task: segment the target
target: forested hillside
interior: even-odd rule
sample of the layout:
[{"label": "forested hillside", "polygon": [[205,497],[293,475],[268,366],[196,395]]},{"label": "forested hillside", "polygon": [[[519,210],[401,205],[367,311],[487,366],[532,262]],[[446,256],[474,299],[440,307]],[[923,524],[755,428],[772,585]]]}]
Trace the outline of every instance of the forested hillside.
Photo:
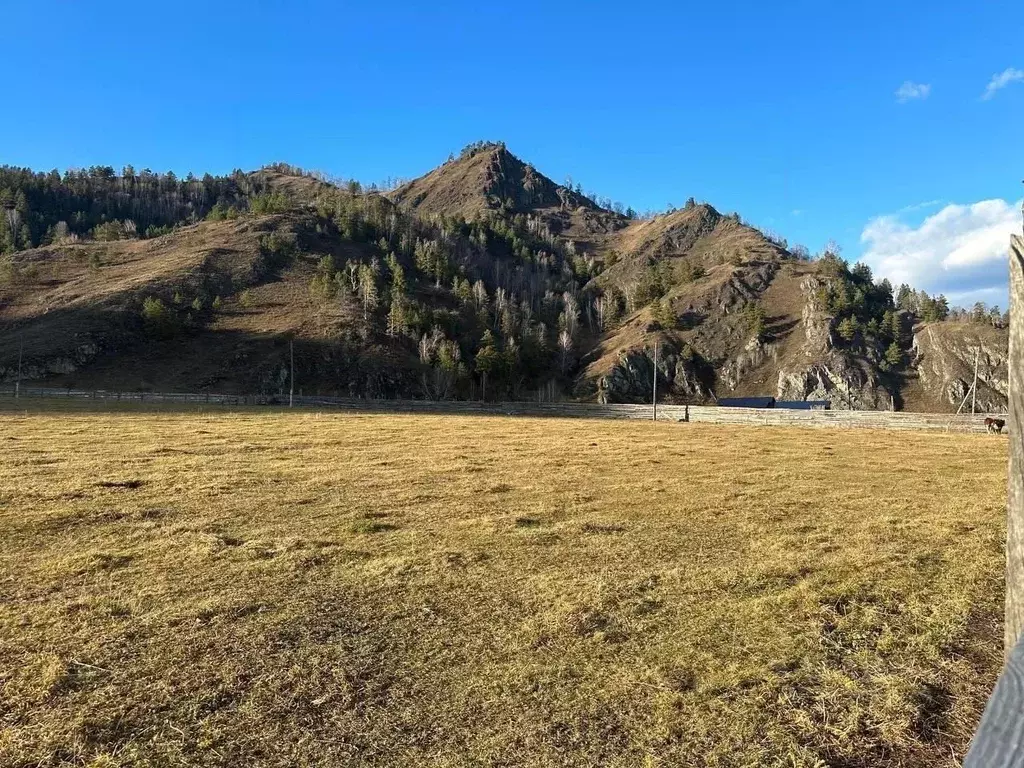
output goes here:
[{"label": "forested hillside", "polygon": [[[831,246],[817,256],[691,199],[683,208],[649,216],[551,181],[499,144],[477,143],[423,177],[386,192],[352,182],[337,183],[286,165],[200,178],[105,167],[62,173],[0,168],[0,380],[25,379],[65,386],[234,391],[273,393],[286,389],[288,342],[295,344],[298,386],[308,392],[376,397],[646,399],[656,374],[665,399],[696,402],[734,394],[767,394],[796,399],[829,399],[838,407],[952,408],[964,386],[960,361],[982,353],[983,408],[1000,408],[1005,399],[1005,322],[997,309],[950,310],[945,299],[875,280],[864,265],[848,265]],[[663,348],[656,373],[651,356],[655,341]],[[971,328],[987,329],[983,345]]]}]

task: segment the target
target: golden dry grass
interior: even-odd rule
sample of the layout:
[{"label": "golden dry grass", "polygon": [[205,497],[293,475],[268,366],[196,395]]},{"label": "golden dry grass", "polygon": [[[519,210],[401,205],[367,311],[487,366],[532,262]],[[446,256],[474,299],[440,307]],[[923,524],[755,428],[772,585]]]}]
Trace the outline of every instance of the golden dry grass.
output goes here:
[{"label": "golden dry grass", "polygon": [[0,765],[385,766],[881,766],[958,764],[1000,665],[1006,441],[981,436],[557,420],[288,412],[9,410],[0,411],[0,717]]}]

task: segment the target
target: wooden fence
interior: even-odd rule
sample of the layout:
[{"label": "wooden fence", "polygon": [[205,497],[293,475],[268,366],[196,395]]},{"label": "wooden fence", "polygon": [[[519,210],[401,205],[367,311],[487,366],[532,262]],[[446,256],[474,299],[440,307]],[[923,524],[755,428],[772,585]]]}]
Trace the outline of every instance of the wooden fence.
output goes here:
[{"label": "wooden fence", "polygon": [[[702,406],[658,405],[657,412],[658,421],[750,425],[927,430],[963,432],[985,432],[984,420],[987,414],[963,415],[877,411],[760,409]],[[434,401],[420,400],[377,400],[307,396],[294,396],[294,405],[305,407],[402,413],[466,414],[573,418],[653,420],[653,405],[567,403]],[[162,393],[20,387],[21,398],[51,398],[101,401],[242,406],[288,406],[288,395],[239,395],[208,393]],[[14,389],[0,389],[0,399],[14,398]]]}]

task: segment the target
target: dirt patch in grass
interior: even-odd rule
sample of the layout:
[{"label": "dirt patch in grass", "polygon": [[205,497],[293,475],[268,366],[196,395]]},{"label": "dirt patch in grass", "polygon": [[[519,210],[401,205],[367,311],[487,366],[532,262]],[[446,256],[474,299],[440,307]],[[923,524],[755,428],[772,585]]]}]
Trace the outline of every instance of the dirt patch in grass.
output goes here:
[{"label": "dirt patch in grass", "polygon": [[115,489],[125,489],[132,490],[140,488],[143,485],[143,481],[139,480],[125,480],[123,481],[102,481],[96,484],[100,487]]}]

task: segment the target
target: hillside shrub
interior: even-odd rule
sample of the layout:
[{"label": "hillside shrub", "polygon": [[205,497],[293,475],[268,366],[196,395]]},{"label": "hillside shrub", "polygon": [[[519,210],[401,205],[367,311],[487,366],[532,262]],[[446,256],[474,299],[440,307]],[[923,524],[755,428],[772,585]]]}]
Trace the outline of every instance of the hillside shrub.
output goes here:
[{"label": "hillside shrub", "polygon": [[159,338],[168,338],[176,334],[179,325],[176,314],[166,306],[159,297],[147,297],[143,303],[141,314],[147,330],[153,336]]}]

